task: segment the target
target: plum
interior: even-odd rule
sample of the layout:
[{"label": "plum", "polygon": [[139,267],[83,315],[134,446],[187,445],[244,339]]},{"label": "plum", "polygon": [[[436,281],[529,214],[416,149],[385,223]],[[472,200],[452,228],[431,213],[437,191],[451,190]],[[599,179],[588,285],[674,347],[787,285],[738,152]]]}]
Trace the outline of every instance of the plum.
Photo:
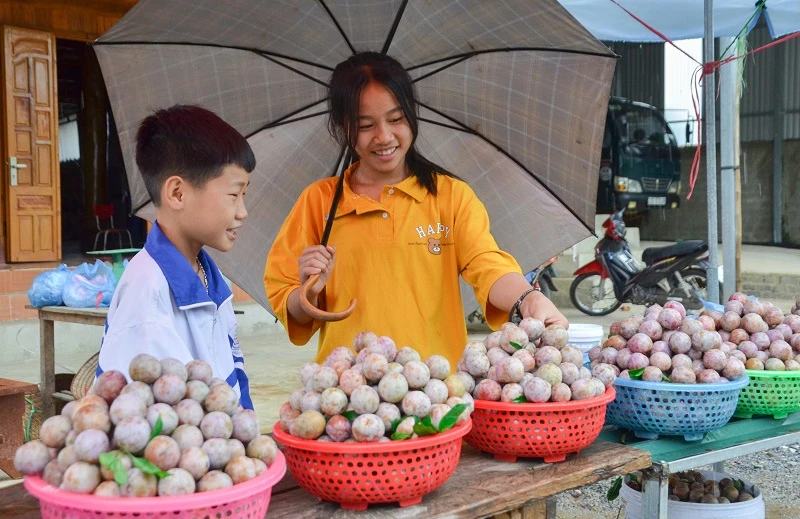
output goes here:
[{"label": "plum", "polygon": [[61,415],[57,415],[51,417],[44,421],[40,427],[39,436],[39,440],[48,447],[55,448],[60,448],[65,447],[66,439],[72,428],[72,421],[67,416]]},{"label": "plum", "polygon": [[783,361],[789,360],[792,356],[793,351],[791,346],[787,342],[783,340],[777,340],[772,342],[769,348],[769,352],[771,357],[779,359]]},{"label": "plum", "polygon": [[669,345],[666,341],[660,340],[653,343],[653,347],[651,351],[651,357],[653,353],[659,352],[664,353],[671,356],[672,352]]},{"label": "plum", "polygon": [[[463,351],[462,358],[466,357],[467,355],[477,353],[482,354],[486,354],[487,350],[487,346],[483,342],[477,341],[468,342]],[[492,333],[497,333],[496,331]]]},{"label": "plum", "polygon": [[144,457],[149,461],[165,471],[178,466],[181,458],[181,449],[177,442],[172,438],[168,436],[159,435],[152,439],[147,445],[144,451]]},{"label": "plum", "polygon": [[500,401],[505,402],[512,402],[517,398],[524,395],[524,390],[522,386],[518,383],[508,383],[503,386],[501,390]]},{"label": "plum", "polygon": [[351,368],[344,371],[339,378],[339,387],[348,397],[355,388],[361,385],[365,385],[367,382],[361,370]]},{"label": "plum", "polygon": [[392,425],[395,421],[400,419],[402,415],[400,410],[397,405],[383,401],[379,406],[376,415],[383,420],[386,431],[391,430]]},{"label": "plum", "polygon": [[42,476],[45,482],[55,487],[59,487],[63,480],[64,473],[67,467],[63,467],[56,459],[51,459],[43,469]]},{"label": "plum", "polygon": [[226,413],[218,411],[214,411],[205,415],[202,419],[199,428],[206,440],[213,438],[221,438],[226,440],[230,438],[233,431],[233,425],[231,416]]},{"label": "plum", "polygon": [[599,362],[613,365],[617,363],[618,350],[611,348],[604,348],[601,350],[601,354],[598,360]]},{"label": "plum", "polygon": [[544,322],[530,317],[528,317],[521,320],[517,326],[527,334],[529,341],[534,341],[540,339],[545,330]]},{"label": "plum", "polygon": [[326,424],[324,416],[317,411],[309,410],[302,413],[296,418],[292,424],[291,434],[300,438],[312,440],[316,439],[324,433]]},{"label": "plum", "polygon": [[650,355],[650,365],[657,368],[663,372],[668,372],[672,367],[672,359],[667,353],[661,352],[656,352]]},{"label": "plum", "polygon": [[497,370],[497,381],[502,383],[519,382],[526,371],[523,364],[519,359],[512,357],[503,358],[496,366]]},{"label": "plum", "polygon": [[465,392],[471,394],[475,388],[476,382],[472,375],[467,372],[458,372],[454,375],[458,377],[464,382],[465,388]]},{"label": "plum", "polygon": [[148,408],[153,405],[155,401],[150,385],[140,381],[133,381],[122,388],[120,395],[132,393],[138,395],[145,403]]},{"label": "plum", "polygon": [[728,356],[720,350],[716,349],[711,349],[713,350],[706,351],[703,356],[703,363],[706,367],[717,371],[721,371],[725,367],[728,360]]},{"label": "plum", "polygon": [[310,362],[303,364],[300,369],[298,374],[302,385],[305,387],[309,382],[314,375],[322,366],[315,362]]},{"label": "plum", "polygon": [[358,414],[376,413],[380,402],[380,397],[377,391],[369,385],[362,385],[353,390],[350,397],[350,404],[353,410]]},{"label": "plum", "polygon": [[219,384],[211,387],[204,403],[205,408],[207,412],[214,412],[216,411],[225,413],[231,416],[238,410],[239,402],[239,398],[235,390],[227,384]]},{"label": "plum", "polygon": [[[569,345],[564,347],[560,350],[562,359],[562,363],[567,362],[572,363],[576,365],[581,365],[583,362],[583,354],[578,348],[574,346]],[[535,366],[535,365],[528,369],[526,367],[526,371],[532,370]]]},{"label": "plum", "polygon": [[162,374],[162,368],[160,362],[154,357],[150,355],[142,353],[135,356],[131,361],[129,365],[129,376],[134,381],[139,381],[148,384],[153,384]]},{"label": "plum", "polygon": [[344,391],[343,391],[337,387],[330,387],[321,393],[319,400],[319,408],[313,409],[316,411],[320,411],[329,416],[343,413],[347,408],[347,396]]},{"label": "plum", "polygon": [[[152,387],[153,394],[155,401],[165,403],[173,406],[183,399],[186,393],[186,382],[179,374],[171,373],[165,373],[156,380]],[[185,372],[185,365],[178,363],[184,370]],[[162,372],[164,366],[162,360]],[[175,360],[173,359],[164,359],[167,360]]]},{"label": "plum", "polygon": [[767,324],[759,314],[755,313],[745,313],[741,321],[741,327],[751,335],[758,332],[767,332],[769,328]]},{"label": "plum", "polygon": [[160,361],[161,367],[161,376],[171,374],[180,378],[184,383],[188,381],[188,371],[185,364],[179,360],[174,358],[167,358]]},{"label": "plum", "polygon": [[652,341],[658,340],[662,337],[663,329],[657,321],[653,320],[646,320],[639,326],[639,333],[642,333],[650,337]]},{"label": "plum", "polygon": [[510,357],[510,354],[501,348],[493,348],[488,350],[486,355],[489,360],[491,366],[495,366],[502,360]]},{"label": "plum", "polygon": [[398,350],[394,361],[405,366],[408,362],[413,361],[421,361],[421,357],[419,353],[414,349],[409,346],[404,346]]},{"label": "plum", "polygon": [[177,427],[173,432],[171,436],[178,444],[182,452],[189,447],[202,447],[204,440],[203,434],[199,428],[196,426],[185,424]]},{"label": "plum", "polygon": [[554,385],[562,381],[562,373],[559,365],[549,363],[541,366],[535,371],[535,376],[546,381],[551,385]]},{"label": "plum", "polygon": [[609,387],[613,384],[616,377],[616,373],[611,365],[602,363],[601,363],[592,368],[592,375],[598,379],[603,383],[605,387]]},{"label": "plum", "polygon": [[102,373],[96,380],[94,386],[95,394],[106,400],[109,404],[117,398],[122,390],[127,384],[127,380],[124,374],[119,371],[114,370],[110,370]]},{"label": "plum", "polygon": [[570,386],[572,400],[581,400],[595,397],[595,388],[592,379],[579,379]]},{"label": "plum", "polygon": [[635,333],[627,342],[626,347],[633,353],[640,353],[646,355],[652,350],[653,340],[647,335],[643,333]]},{"label": "plum", "polygon": [[145,418],[153,429],[159,417],[161,418],[162,424],[162,429],[161,433],[170,436],[179,424],[179,418],[177,413],[174,408],[164,403],[157,403],[150,406],[145,413]]},{"label": "plum", "polygon": [[210,390],[209,386],[201,380],[191,380],[186,383],[186,393],[185,397],[196,401],[202,405]]},{"label": "plum", "polygon": [[697,332],[691,336],[692,347],[700,352],[704,353],[714,348],[715,343],[718,337],[714,335],[714,332],[703,330]]},{"label": "plum", "polygon": [[33,440],[24,444],[17,449],[14,456],[14,466],[16,470],[23,474],[28,475],[41,474],[51,459],[49,448],[41,440]]},{"label": "plum", "polygon": [[728,358],[724,367],[722,371],[722,375],[729,380],[733,380],[742,377],[744,374],[745,367],[744,363],[740,360],[735,358]]},{"label": "plum", "polygon": [[619,350],[626,347],[627,339],[619,335],[614,335],[610,337],[603,343],[602,347],[611,347],[615,349]]},{"label": "plum", "polygon": [[[311,378],[307,383],[305,387],[307,391],[321,393],[328,388],[337,386],[339,380],[339,376],[335,370],[331,367],[323,366],[313,374]],[[385,364],[385,359],[382,359]]]},{"label": "plum", "polygon": [[559,365],[562,374],[561,378],[561,382],[570,385],[575,381],[579,379],[580,374],[579,369],[574,363],[564,362]]},{"label": "plum", "polygon": [[627,370],[628,369],[630,370],[644,368],[649,366],[649,359],[646,355],[636,352],[638,353],[632,353],[628,362]]},{"label": "plum", "polygon": [[430,399],[432,404],[444,403],[447,399],[449,395],[448,389],[445,383],[441,380],[432,378],[426,385],[423,390]]},{"label": "plum", "polygon": [[77,433],[90,429],[97,429],[102,430],[107,433],[111,430],[111,420],[108,411],[91,405],[87,405],[78,408],[73,415],[73,419],[72,424],[73,430]]},{"label": "plum", "polygon": [[554,402],[563,402],[570,401],[572,397],[570,386],[564,382],[553,385],[551,391],[551,396],[550,400]]},{"label": "plum", "polygon": [[67,468],[63,475],[61,486],[63,490],[79,493],[89,494],[93,492],[101,482],[100,470],[98,466],[82,461],[78,461]]},{"label": "plum", "polygon": [[191,474],[194,480],[198,480],[208,473],[210,466],[210,460],[208,455],[202,447],[189,447],[182,452],[177,466]]},{"label": "plum", "polygon": [[732,299],[725,303],[724,310],[726,313],[731,312],[735,313],[739,316],[742,316],[744,307],[741,301],[737,299]]},{"label": "plum", "polygon": [[662,370],[655,366],[652,365],[645,368],[642,376],[642,380],[652,382],[662,382],[663,373]]},{"label": "plum", "polygon": [[[257,417],[254,411],[250,410],[242,410],[233,415],[232,420],[233,429],[231,437],[234,439],[246,444],[259,435],[260,431]],[[347,397],[342,394],[346,398]]]},{"label": "plum", "polygon": [[109,451],[110,445],[108,435],[102,431],[94,429],[89,429],[78,434],[73,445],[74,452],[78,459],[90,463],[97,463],[99,456],[104,453]]},{"label": "plum", "polygon": [[234,483],[230,476],[228,476],[224,471],[214,470],[216,471],[211,471],[206,474],[197,482],[197,486],[196,488],[197,492],[205,492],[227,488],[231,487]]},{"label": "plum", "polygon": [[210,438],[203,443],[201,448],[208,458],[210,470],[220,470],[224,468],[232,458],[231,455],[231,451],[228,449],[227,440],[220,438]]},{"label": "plum", "polygon": [[208,362],[198,359],[194,359],[186,364],[185,367],[187,371],[187,381],[200,381],[207,385],[210,384],[213,377],[213,371],[211,366]]},{"label": "plum", "polygon": [[490,379],[484,379],[476,384],[473,394],[474,398],[480,400],[499,401],[501,396],[502,387],[499,383]]},{"label": "plum", "polygon": [[151,430],[150,425],[146,419],[142,417],[132,417],[123,419],[115,428],[113,435],[113,444],[132,453],[137,453],[143,450],[149,441]]},{"label": "plum", "polygon": [[696,379],[698,383],[720,383],[720,375],[716,370],[712,369],[703,369],[696,373]]},{"label": "plum", "polygon": [[770,371],[785,371],[785,365],[783,361],[777,358],[768,358],[764,364],[765,370]]},{"label": "plum", "polygon": [[675,383],[683,383],[692,384],[696,383],[696,375],[694,371],[691,367],[681,366],[674,366],[670,375],[670,379]]},{"label": "plum", "polygon": [[385,426],[383,420],[375,414],[368,413],[359,416],[352,422],[352,435],[355,440],[359,442],[375,442],[385,435]]},{"label": "plum", "polygon": [[432,355],[426,359],[425,362],[429,369],[429,374],[430,378],[435,379],[444,380],[450,373],[450,363],[444,356],[438,355]]},{"label": "plum", "polygon": [[421,361],[411,360],[404,365],[403,375],[408,381],[409,388],[414,389],[423,389],[430,379],[430,371],[427,365]]},{"label": "plum", "polygon": [[679,312],[683,320],[686,316],[686,311],[684,306],[678,301],[671,300],[666,302],[663,306],[663,308],[668,309],[674,309]]},{"label": "plum", "polygon": [[444,380],[445,385],[448,391],[448,398],[455,396],[460,398],[466,391],[466,385],[461,377],[455,374],[447,376]]},{"label": "plum", "polygon": [[755,344],[759,350],[763,351],[768,349],[771,343],[769,336],[764,332],[758,332],[751,334],[749,340]]},{"label": "plum", "polygon": [[[430,397],[422,391],[415,390],[413,391],[409,391],[403,399],[401,405],[402,410],[405,415],[412,415],[422,419],[429,413],[432,403]],[[499,383],[498,386],[498,398],[499,400]]]},{"label": "plum", "polygon": [[230,461],[225,468],[225,473],[229,475],[234,485],[253,479],[256,475],[255,470],[255,465],[249,457],[245,456],[240,456]]},{"label": "plum", "polygon": [[195,492],[196,483],[194,478],[190,472],[181,468],[172,468],[167,471],[169,476],[159,480],[157,486],[157,494],[160,496],[177,496],[191,494]]},{"label": "plum", "polygon": [[616,365],[623,369],[628,369],[629,361],[632,353],[629,349],[625,348],[618,351],[616,359]]},{"label": "plum", "polygon": [[467,372],[474,377],[485,377],[491,367],[491,363],[488,356],[477,353],[475,354],[471,354],[464,358],[464,363],[467,369]]},{"label": "plum", "polygon": [[543,346],[538,348],[534,355],[536,365],[541,366],[548,363],[552,363],[557,365],[562,362],[562,356],[560,351],[556,348],[552,346]]},{"label": "plum", "polygon": [[116,482],[112,481],[103,481],[97,486],[93,492],[93,495],[103,497],[121,497],[121,487]]},{"label": "plum", "polygon": [[374,353],[369,353],[365,358],[363,363],[362,372],[367,381],[371,383],[377,383],[388,372],[388,362],[385,356]]},{"label": "plum", "polygon": [[326,434],[335,442],[342,442],[351,437],[351,429],[352,431],[351,423],[347,418],[341,415],[336,415],[329,419],[325,427]]},{"label": "plum", "polygon": [[409,386],[407,380],[401,373],[392,372],[386,374],[380,381],[378,384],[378,391],[380,398],[387,402],[394,403],[400,402],[409,390]]},{"label": "plum", "polygon": [[757,358],[749,358],[745,363],[745,368],[752,370],[764,370],[765,368],[764,362]]},{"label": "plum", "polygon": [[357,333],[353,340],[353,348],[355,351],[357,353],[366,348],[377,343],[379,337],[374,332],[368,331],[362,331]]},{"label": "plum", "polygon": [[396,344],[393,339],[387,336],[380,336],[374,345],[382,350],[389,363],[394,362],[396,358],[397,350]]},{"label": "plum", "polygon": [[[345,346],[340,346],[333,349],[324,362],[324,366],[333,367],[333,364],[340,361],[345,361],[350,363],[350,365],[355,364],[355,353],[349,348]],[[307,379],[303,383],[305,384],[313,373],[311,373]]]},{"label": "plum", "polygon": [[680,327],[684,318],[677,309],[671,308],[664,308],[659,314],[657,319],[662,328],[668,330],[674,330]]},{"label": "plum", "polygon": [[525,386],[523,387],[524,395],[529,402],[546,402],[550,399],[552,392],[552,385],[545,380],[537,377],[534,377],[526,382]]},{"label": "plum", "polygon": [[562,325],[548,325],[545,329],[541,338],[541,344],[544,346],[551,346],[559,350],[569,342],[569,336],[567,331]]},{"label": "plum", "polygon": [[529,339],[527,333],[523,330],[515,326],[513,327],[509,327],[501,333],[501,336],[499,342],[500,348],[510,355],[519,349],[527,346]]}]

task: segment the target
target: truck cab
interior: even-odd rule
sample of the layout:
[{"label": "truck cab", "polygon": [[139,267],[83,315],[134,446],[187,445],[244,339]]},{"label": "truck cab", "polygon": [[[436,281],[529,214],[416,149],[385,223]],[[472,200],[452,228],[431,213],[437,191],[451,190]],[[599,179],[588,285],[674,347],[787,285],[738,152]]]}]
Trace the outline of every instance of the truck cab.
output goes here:
[{"label": "truck cab", "polygon": [[680,174],[680,152],[674,135],[658,109],[650,105],[613,96],[609,102],[601,158],[597,196],[597,214],[610,213],[625,207],[628,212],[645,211],[651,208],[676,209],[679,205],[681,191]]}]

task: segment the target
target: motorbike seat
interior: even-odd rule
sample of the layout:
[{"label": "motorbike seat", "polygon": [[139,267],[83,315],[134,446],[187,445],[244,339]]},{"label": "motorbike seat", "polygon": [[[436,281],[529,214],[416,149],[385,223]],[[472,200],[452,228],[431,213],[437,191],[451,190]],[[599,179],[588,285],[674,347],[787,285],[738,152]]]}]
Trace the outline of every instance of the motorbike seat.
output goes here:
[{"label": "motorbike seat", "polygon": [[653,247],[645,249],[642,254],[642,260],[646,265],[650,265],[656,262],[667,258],[703,252],[708,249],[707,242],[702,240],[689,240],[662,247]]}]

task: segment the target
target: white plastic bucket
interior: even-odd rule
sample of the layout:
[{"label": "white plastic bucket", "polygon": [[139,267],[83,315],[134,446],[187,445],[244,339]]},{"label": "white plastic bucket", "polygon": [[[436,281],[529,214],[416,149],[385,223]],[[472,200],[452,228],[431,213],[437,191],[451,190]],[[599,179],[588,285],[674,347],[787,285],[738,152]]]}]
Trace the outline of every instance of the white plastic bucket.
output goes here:
[{"label": "white plastic bucket", "polygon": [[[765,519],[765,507],[760,489],[745,480],[745,486],[754,488],[754,499],[744,502],[725,504],[707,504],[673,501],[667,501],[667,519]],[[620,489],[620,495],[625,504],[625,519],[644,519],[642,513],[642,493],[631,489],[624,482]],[[708,479],[720,480],[731,476],[726,474],[707,471],[698,471]]]},{"label": "white plastic bucket", "polygon": [[568,343],[578,348],[584,355],[584,360],[588,363],[588,352],[591,348],[601,345],[605,334],[602,326],[597,324],[592,324],[570,323],[568,330]]}]

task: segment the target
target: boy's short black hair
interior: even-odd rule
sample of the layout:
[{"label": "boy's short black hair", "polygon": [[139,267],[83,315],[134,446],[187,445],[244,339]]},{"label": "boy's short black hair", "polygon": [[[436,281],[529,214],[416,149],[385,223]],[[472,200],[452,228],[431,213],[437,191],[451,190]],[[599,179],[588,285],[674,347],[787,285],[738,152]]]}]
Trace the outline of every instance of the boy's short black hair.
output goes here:
[{"label": "boy's short black hair", "polygon": [[141,173],[148,192],[154,204],[159,207],[161,189],[166,179],[176,174],[197,187],[202,187],[207,182],[221,175],[225,166],[238,165],[249,173],[255,168],[256,160],[253,151],[245,138],[234,128],[211,111],[195,105],[176,105],[169,108],[157,110],[141,122],[136,136],[136,163]]}]

